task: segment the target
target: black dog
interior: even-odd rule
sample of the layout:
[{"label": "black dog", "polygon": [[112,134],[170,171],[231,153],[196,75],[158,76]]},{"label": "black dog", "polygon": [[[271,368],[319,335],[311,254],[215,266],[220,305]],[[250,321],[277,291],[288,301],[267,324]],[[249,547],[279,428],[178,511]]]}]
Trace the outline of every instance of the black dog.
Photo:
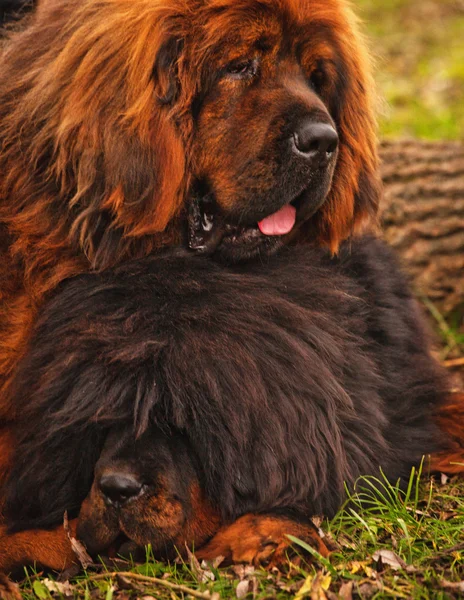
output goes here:
[{"label": "black dog", "polygon": [[135,261],[99,275],[86,275],[65,283],[43,313],[10,394],[22,421],[16,435],[17,445],[2,496],[6,499],[5,515],[14,529],[49,526],[61,522],[64,510],[76,514],[92,483],[94,468],[108,429],[118,424],[133,424],[134,435],[142,434],[153,423],[185,435],[203,467],[205,494],[229,521],[247,512],[286,509],[301,515],[333,515],[345,498],[344,482],[351,486],[360,475],[378,475],[380,466],[391,482],[407,476],[423,455],[445,448],[446,441],[434,422],[434,414],[448,395],[444,375],[429,353],[428,340],[418,308],[390,250],[379,240],[369,238],[344,245],[338,259],[330,259],[323,251],[309,248],[289,249],[263,263],[226,268],[181,251]]}]

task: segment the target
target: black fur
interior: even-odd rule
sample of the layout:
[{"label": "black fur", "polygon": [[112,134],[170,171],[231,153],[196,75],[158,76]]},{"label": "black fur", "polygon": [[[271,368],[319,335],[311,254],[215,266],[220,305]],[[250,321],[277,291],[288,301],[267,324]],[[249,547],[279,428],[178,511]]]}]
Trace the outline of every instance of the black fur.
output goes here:
[{"label": "black fur", "polygon": [[338,259],[330,259],[323,251],[309,248],[287,249],[265,262],[227,268],[180,251],[126,264],[103,274],[82,276],[65,284],[48,305],[38,323],[30,350],[16,378],[12,399],[21,418],[14,468],[4,489],[7,517],[15,529],[61,523],[63,511],[75,511],[90,488],[94,466],[109,426],[131,422],[139,435],[152,422],[185,433],[204,467],[207,492],[229,519],[247,512],[284,508],[305,515],[333,515],[344,499],[344,482],[352,485],[361,473],[378,475],[380,466],[391,481],[407,476],[423,455],[442,446],[431,416],[447,393],[443,374],[429,354],[427,337],[417,306],[390,250],[380,241],[368,238],[344,245]]}]

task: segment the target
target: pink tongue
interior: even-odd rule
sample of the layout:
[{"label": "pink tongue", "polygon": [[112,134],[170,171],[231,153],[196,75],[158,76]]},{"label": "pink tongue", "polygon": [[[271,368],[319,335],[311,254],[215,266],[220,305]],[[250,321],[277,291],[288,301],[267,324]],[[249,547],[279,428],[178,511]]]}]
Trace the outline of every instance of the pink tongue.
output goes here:
[{"label": "pink tongue", "polygon": [[262,234],[270,236],[279,236],[287,234],[293,229],[296,221],[296,209],[290,205],[285,205],[283,208],[258,223],[259,228]]}]

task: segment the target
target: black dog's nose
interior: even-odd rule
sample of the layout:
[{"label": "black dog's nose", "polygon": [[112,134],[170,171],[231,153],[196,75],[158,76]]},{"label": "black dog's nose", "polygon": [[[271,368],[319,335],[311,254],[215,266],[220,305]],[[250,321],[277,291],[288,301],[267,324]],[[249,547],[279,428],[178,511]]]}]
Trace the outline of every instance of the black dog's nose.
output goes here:
[{"label": "black dog's nose", "polygon": [[138,495],[142,489],[142,485],[135,476],[125,473],[112,472],[110,473],[103,474],[99,482],[100,489],[105,498],[112,504],[122,505],[132,498]]},{"label": "black dog's nose", "polygon": [[307,120],[302,120],[295,129],[293,135],[295,147],[298,152],[307,156],[315,166],[321,166],[328,161],[337,148],[339,142],[339,138],[335,129],[329,124]]}]

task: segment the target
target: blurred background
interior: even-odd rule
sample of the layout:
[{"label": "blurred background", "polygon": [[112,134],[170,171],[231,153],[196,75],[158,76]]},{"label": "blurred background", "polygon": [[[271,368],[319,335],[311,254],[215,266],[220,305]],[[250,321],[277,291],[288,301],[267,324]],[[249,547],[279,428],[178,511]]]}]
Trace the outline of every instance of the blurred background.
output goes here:
[{"label": "blurred background", "polygon": [[441,358],[455,376],[458,388],[464,390],[464,144],[464,17],[464,0],[352,0],[355,9],[364,23],[370,49],[376,64],[375,74],[379,95],[379,114],[384,195],[381,213],[383,235],[398,252],[406,269],[411,275],[414,288],[442,339]]},{"label": "blurred background", "polygon": [[376,76],[380,91],[386,101],[381,107],[381,134],[390,137],[417,137],[436,140],[464,140],[464,0],[354,0],[354,4],[366,26],[370,41],[370,48],[377,60]]}]

